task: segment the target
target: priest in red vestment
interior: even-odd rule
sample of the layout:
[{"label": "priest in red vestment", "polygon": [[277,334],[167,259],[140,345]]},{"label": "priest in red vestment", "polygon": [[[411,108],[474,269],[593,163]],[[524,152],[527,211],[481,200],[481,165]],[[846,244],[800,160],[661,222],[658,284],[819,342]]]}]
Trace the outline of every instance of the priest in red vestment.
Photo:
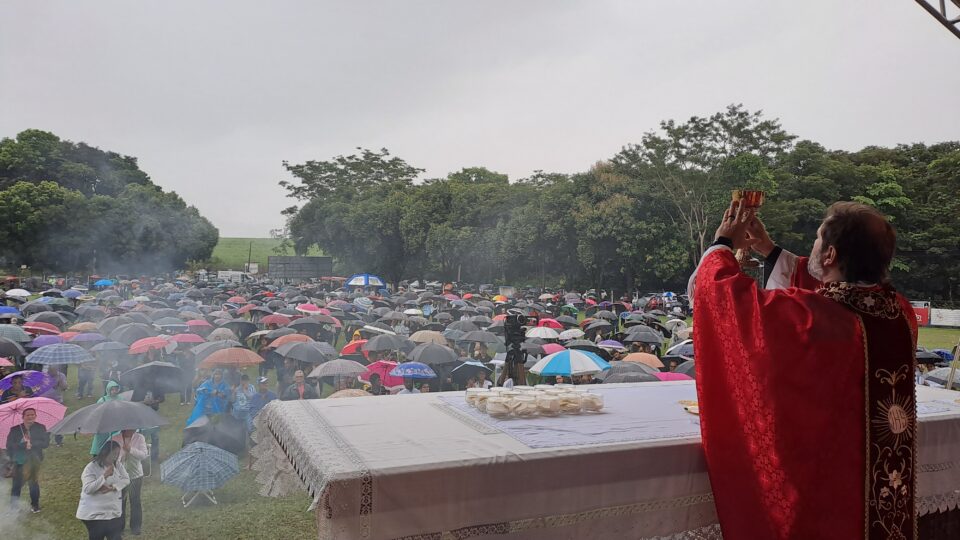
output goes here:
[{"label": "priest in red vestment", "polygon": [[[910,304],[889,285],[888,269],[894,253],[896,233],[884,216],[869,206],[844,201],[830,206],[820,227],[810,257],[798,257],[773,245],[752,208],[737,208],[736,202],[726,211],[712,247],[705,252],[691,282],[695,323],[694,342],[702,440],[724,540],[800,539],[916,539],[916,453],[914,387],[916,324]],[[751,247],[766,258],[772,269],[764,289],[742,272],[732,250]]]}]

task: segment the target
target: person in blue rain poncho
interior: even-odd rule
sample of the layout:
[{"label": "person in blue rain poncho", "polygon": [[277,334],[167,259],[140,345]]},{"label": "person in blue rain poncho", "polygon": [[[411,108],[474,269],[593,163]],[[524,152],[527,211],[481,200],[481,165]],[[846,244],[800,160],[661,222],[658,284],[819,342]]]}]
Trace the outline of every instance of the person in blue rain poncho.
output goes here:
[{"label": "person in blue rain poncho", "polygon": [[227,399],[230,394],[230,390],[223,378],[223,373],[221,369],[216,369],[210,377],[197,387],[196,392],[196,400],[194,408],[186,423],[187,427],[202,416],[220,414],[227,411]]}]

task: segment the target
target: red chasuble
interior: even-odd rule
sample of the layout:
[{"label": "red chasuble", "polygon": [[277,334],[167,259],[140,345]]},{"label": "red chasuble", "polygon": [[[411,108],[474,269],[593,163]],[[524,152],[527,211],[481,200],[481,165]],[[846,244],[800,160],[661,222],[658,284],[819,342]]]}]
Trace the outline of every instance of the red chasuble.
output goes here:
[{"label": "red chasuble", "polygon": [[695,327],[694,341],[703,445],[724,540],[799,539],[916,539],[914,447],[915,441],[914,368],[915,318],[906,316],[909,304],[891,289],[836,283],[814,291],[795,287],[776,290],[760,289],[753,279],[743,274],[730,249],[718,248],[706,253],[697,272],[694,290]]}]

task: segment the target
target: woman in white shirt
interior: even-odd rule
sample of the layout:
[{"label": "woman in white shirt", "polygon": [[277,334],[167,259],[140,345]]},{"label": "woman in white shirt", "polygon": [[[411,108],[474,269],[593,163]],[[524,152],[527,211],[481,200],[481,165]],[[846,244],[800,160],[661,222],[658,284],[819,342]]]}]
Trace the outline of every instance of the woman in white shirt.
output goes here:
[{"label": "woman in white shirt", "polygon": [[113,440],[107,440],[91,462],[87,464],[82,474],[82,488],[76,516],[87,526],[89,540],[121,540],[123,525],[121,516],[122,510],[122,491],[130,482],[129,476],[122,462],[118,462],[122,446]]},{"label": "woman in white shirt", "polygon": [[127,517],[127,506],[129,502],[130,531],[134,535],[140,535],[142,523],[141,489],[144,474],[141,462],[149,457],[145,436],[129,428],[110,439],[121,445],[120,461],[124,466],[130,479],[129,485],[122,490],[122,508],[121,517],[122,529],[126,529]]}]

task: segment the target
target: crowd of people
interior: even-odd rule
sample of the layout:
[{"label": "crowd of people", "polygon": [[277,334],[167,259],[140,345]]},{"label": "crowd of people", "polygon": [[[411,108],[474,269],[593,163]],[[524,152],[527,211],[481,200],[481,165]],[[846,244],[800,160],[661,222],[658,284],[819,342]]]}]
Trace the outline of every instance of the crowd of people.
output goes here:
[{"label": "crowd of people", "polygon": [[[121,284],[77,295],[53,289],[31,299],[5,295],[7,311],[0,324],[21,327],[30,338],[6,349],[12,365],[4,368],[7,384],[0,398],[3,405],[41,396],[63,404],[70,370],[76,369],[75,398],[81,403],[102,404],[118,400],[137,401],[159,412],[168,395],[178,396],[180,407],[192,407],[184,428],[184,440],[208,440],[190,430],[212,423],[241,431],[242,446],[233,445],[229,450],[240,454],[251,442],[257,414],[272,401],[327,398],[345,390],[374,396],[493,387],[506,350],[502,319],[507,309],[516,309],[529,316],[531,329],[548,320],[571,335],[525,339],[525,353],[532,359],[546,355],[543,344],[570,345],[592,350],[615,362],[635,351],[662,357],[662,346],[681,340],[664,325],[665,313],[642,314],[626,302],[600,302],[593,297],[559,291],[545,296],[510,299],[447,289],[441,291],[325,290],[309,286],[285,287],[262,283],[214,287],[156,280]],[[145,462],[156,468],[160,460],[159,427],[94,434],[90,447],[90,461],[84,469],[76,516],[86,526],[90,538],[119,538],[125,529],[137,536],[143,527],[142,494]],[[51,444],[61,446],[64,437],[36,420],[36,411],[27,407],[9,432],[4,456],[7,474],[12,478],[11,508],[19,508],[23,486],[28,486],[32,512],[41,512],[40,477],[44,452]],[[388,368],[408,362],[415,345],[428,342],[450,351],[448,362],[429,361],[437,376],[425,379],[391,376]],[[75,343],[89,352],[94,361],[58,364],[35,364],[31,352],[55,343]],[[318,377],[310,375],[318,366],[339,357],[371,368],[367,373]],[[259,357],[254,364],[209,363],[212,352],[245,348]],[[659,339],[621,343],[610,341],[637,323],[654,330]],[[129,377],[134,369],[164,363],[176,377]],[[317,344],[317,350],[306,356],[291,354],[275,344],[286,338],[287,343]],[[559,376],[538,382],[596,383],[599,378]],[[368,347],[379,336],[394,336],[398,341],[391,347]],[[154,337],[162,340],[143,350],[138,345]],[[456,368],[469,363],[470,373],[461,377]],[[684,359],[667,360],[665,371]]]}]

